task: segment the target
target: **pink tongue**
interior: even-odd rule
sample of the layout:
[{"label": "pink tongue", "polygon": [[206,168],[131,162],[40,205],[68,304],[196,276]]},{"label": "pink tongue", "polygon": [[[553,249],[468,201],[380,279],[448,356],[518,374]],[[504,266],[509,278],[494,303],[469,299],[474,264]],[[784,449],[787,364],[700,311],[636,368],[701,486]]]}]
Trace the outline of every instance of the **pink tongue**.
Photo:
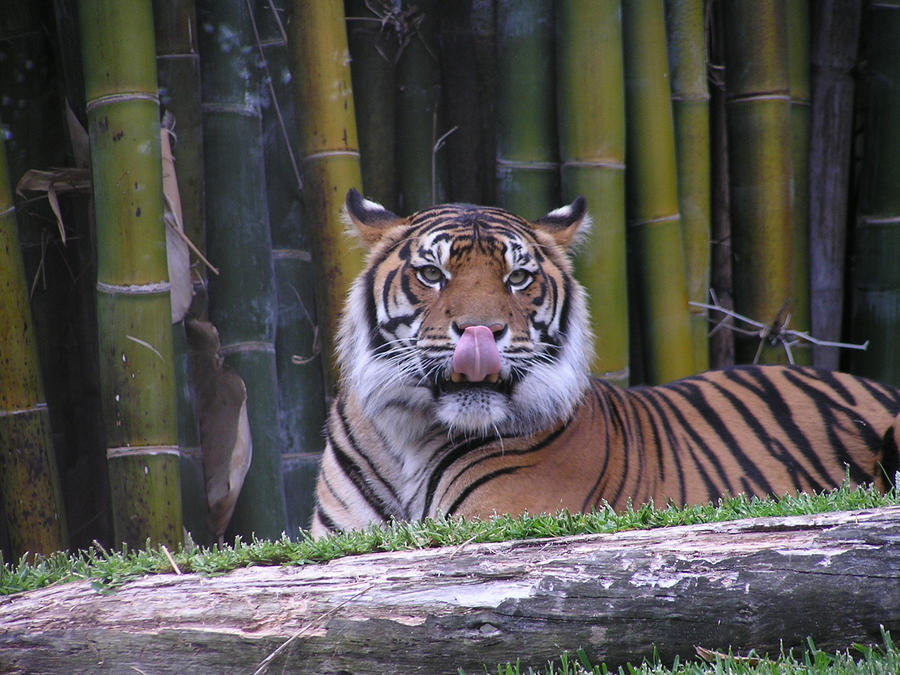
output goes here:
[{"label": "pink tongue", "polygon": [[487,326],[481,325],[467,327],[458,342],[453,355],[453,367],[454,371],[465,375],[469,382],[482,382],[488,374],[499,374],[501,366],[499,353],[492,332]]}]

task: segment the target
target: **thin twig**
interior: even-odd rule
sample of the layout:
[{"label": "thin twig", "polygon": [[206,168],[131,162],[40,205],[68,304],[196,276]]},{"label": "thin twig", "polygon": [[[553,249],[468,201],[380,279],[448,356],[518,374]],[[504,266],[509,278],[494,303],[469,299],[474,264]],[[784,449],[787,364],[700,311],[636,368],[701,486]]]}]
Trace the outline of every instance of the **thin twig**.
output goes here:
[{"label": "thin twig", "polygon": [[[437,153],[443,146],[447,138],[458,129],[458,126],[454,126],[435,141],[432,148],[431,165],[431,173],[432,183],[431,187],[432,197],[432,204],[436,203],[436,186],[437,182],[436,175],[437,171],[436,166],[436,159]],[[437,118],[437,110],[433,114],[433,129],[432,138],[436,134]]]},{"label": "thin twig", "polygon": [[175,560],[165,545],[162,545],[161,548],[163,552],[174,571],[176,575],[182,576],[182,572],[177,564]]},{"label": "thin twig", "polygon": [[[250,0],[245,0],[262,66],[265,72],[267,86],[272,99],[272,104],[277,118],[288,156],[290,160],[297,185],[297,189],[302,192],[303,186],[301,175],[291,145],[276,93],[272,83],[272,79],[261,41]],[[286,45],[287,45],[287,36],[273,5],[272,9]]]},{"label": "thin twig", "polygon": [[334,614],[343,607],[360,596],[373,588],[376,584],[370,584],[354,595],[348,598],[331,609],[313,621],[308,623],[290,637],[263,660],[259,664],[253,675],[260,675],[266,672],[272,661],[279,655],[295,640],[318,623]]},{"label": "thin twig", "polygon": [[[857,344],[822,340],[812,337],[808,333],[787,328],[791,316],[787,311],[787,301],[782,305],[772,322],[766,324],[752,319],[720,305],[714,291],[710,288],[710,294],[714,304],[701,303],[690,301],[690,305],[721,313],[726,317],[720,320],[710,332],[710,335],[723,326],[735,332],[745,335],[758,337],[760,341],[753,363],[757,363],[766,342],[774,346],[781,343],[790,364],[794,363],[791,348],[798,345],[805,346],[801,343],[810,343],[815,345],[862,350],[866,350],[869,344],[868,340],[861,345]],[[725,323],[730,317],[753,327],[753,330]]]}]

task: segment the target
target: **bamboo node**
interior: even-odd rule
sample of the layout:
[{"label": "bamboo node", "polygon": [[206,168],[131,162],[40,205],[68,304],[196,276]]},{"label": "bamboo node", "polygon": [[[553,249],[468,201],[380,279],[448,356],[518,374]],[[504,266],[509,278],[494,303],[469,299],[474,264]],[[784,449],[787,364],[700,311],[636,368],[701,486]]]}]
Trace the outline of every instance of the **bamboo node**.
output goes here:
[{"label": "bamboo node", "polygon": [[310,252],[302,249],[280,249],[272,248],[272,256],[273,260],[297,260],[305,262],[312,262],[312,256]]},{"label": "bamboo node", "polygon": [[122,458],[126,457],[139,456],[171,455],[180,457],[181,453],[179,448],[176,444],[175,446],[131,446],[107,448],[107,459]]},{"label": "bamboo node", "polygon": [[224,103],[202,103],[201,108],[203,113],[213,113],[234,114],[247,117],[258,118],[262,116],[258,106],[250,104]]},{"label": "bamboo node", "polygon": [[146,284],[124,285],[108,284],[104,282],[98,281],[96,285],[98,291],[104,293],[112,295],[148,295],[169,293],[171,289],[171,284],[167,281],[154,282]]},{"label": "bamboo node", "polygon": [[561,163],[561,168],[608,168],[618,170],[625,170],[626,166],[624,162],[619,161],[612,159],[607,160],[568,160]]},{"label": "bamboo node", "polygon": [[243,341],[234,343],[227,345],[220,346],[220,352],[223,356],[228,354],[248,352],[268,352],[275,353],[275,346],[273,343],[264,341]]},{"label": "bamboo node", "polygon": [[4,417],[27,414],[42,412],[47,411],[47,403],[41,402],[42,403],[37,403],[30,407],[11,410],[0,410],[0,417]]},{"label": "bamboo node", "polygon": [[307,162],[325,158],[336,157],[352,157],[359,158],[360,154],[359,151],[353,150],[334,150],[332,151],[325,151],[311,154],[301,158],[301,162]]},{"label": "bamboo node", "polygon": [[516,169],[547,171],[557,171],[559,166],[558,163],[546,161],[536,160],[531,161],[527,160],[512,160],[497,158],[496,163],[498,167]]},{"label": "bamboo node", "polygon": [[158,95],[146,92],[134,91],[136,92],[123,92],[105,95],[94,98],[86,102],[86,110],[89,114],[96,108],[117,103],[137,101],[148,101],[159,105],[159,100]]},{"label": "bamboo node", "polygon": [[676,213],[648,219],[636,220],[632,220],[628,222],[629,227],[634,227],[646,225],[651,225],[675,222],[680,221],[680,213]]}]

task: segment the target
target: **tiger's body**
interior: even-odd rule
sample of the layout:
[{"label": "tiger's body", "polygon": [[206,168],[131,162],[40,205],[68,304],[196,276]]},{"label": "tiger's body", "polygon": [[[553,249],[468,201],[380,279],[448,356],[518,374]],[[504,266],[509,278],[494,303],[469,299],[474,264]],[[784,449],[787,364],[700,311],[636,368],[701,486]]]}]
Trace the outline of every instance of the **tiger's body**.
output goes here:
[{"label": "tiger's body", "polygon": [[531,224],[501,209],[444,204],[401,219],[352,191],[347,200],[348,215],[372,250],[366,267],[351,290],[337,343],[343,384],[329,415],[312,535],[395,519],[418,519],[440,513],[473,516],[520,512],[587,511],[607,502],[614,508],[646,502],[685,504],[714,500],[726,492],[764,495],[832,488],[846,479],[886,486],[898,467],[899,390],[846,374],[780,366],[744,367],[706,373],[662,386],[621,389],[588,377],[592,345],[582,290],[572,276],[567,251],[587,219],[582,199]]}]

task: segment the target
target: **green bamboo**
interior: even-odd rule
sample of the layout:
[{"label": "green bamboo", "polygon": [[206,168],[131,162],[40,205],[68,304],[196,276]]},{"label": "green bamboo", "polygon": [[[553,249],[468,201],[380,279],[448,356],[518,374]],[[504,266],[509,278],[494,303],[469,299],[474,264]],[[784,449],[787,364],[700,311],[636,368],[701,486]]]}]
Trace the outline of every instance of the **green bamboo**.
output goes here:
[{"label": "green bamboo", "polygon": [[[711,181],[710,172],[710,125],[705,36],[705,3],[701,0],[666,0],[666,24],[671,82],[678,182],[679,210],[681,214],[684,240],[688,302],[707,303],[710,277]],[[707,310],[689,305],[694,367],[698,372],[709,369]]]},{"label": "green bamboo", "polygon": [[[768,324],[776,319],[783,305],[793,295],[793,239],[791,225],[791,172],[789,107],[785,5],[781,0],[736,0],[725,5],[725,33],[728,131],[732,226],[734,297],[736,312]],[[736,343],[736,360],[744,362],[753,360],[760,341],[744,339]],[[786,356],[781,348],[766,345],[760,355],[760,362],[785,361]]]},{"label": "green bamboo", "polygon": [[15,213],[4,143],[0,143],[0,491],[13,558],[18,558],[26,553],[47,554],[67,548],[67,530],[62,494],[53,446],[49,413],[43,391],[24,268],[20,252]]},{"label": "green bamboo", "polygon": [[344,14],[340,2],[304,2],[293,0],[293,19],[289,27],[292,72],[305,74],[293,77],[295,103],[299,112],[299,145],[304,185],[305,221],[317,224],[313,229],[312,252],[317,271],[316,293],[319,336],[322,352],[326,360],[325,375],[327,390],[332,392],[338,378],[333,355],[339,313],[351,281],[362,268],[361,249],[344,236],[343,207],[348,189],[361,187],[360,164]]},{"label": "green bamboo", "polygon": [[[496,56],[496,43],[497,27],[495,6],[493,0],[473,0],[469,17],[469,27],[473,38],[472,54],[474,58],[479,92],[496,92],[499,86],[498,66]],[[474,148],[474,157],[471,153],[473,148],[466,148],[467,161],[480,165],[478,195],[471,200],[476,203],[492,204],[496,203],[496,182],[493,170],[496,161],[498,128],[496,104],[489,102],[478,106],[480,113],[479,125],[480,133],[480,140]],[[451,173],[455,174],[459,160],[451,157],[453,169]],[[454,199],[460,199],[458,195],[454,194]]]},{"label": "green bamboo", "polygon": [[[824,340],[837,341],[841,340],[844,315],[847,225],[853,129],[853,107],[862,3],[857,0],[820,0],[813,17],[811,57],[812,67],[812,116],[810,137],[809,190],[816,197],[809,202],[810,283],[812,335]],[[815,367],[834,369],[839,368],[840,356],[838,348],[829,346],[814,346],[813,350]]]},{"label": "green bamboo", "polygon": [[382,204],[389,209],[397,209],[397,178],[395,166],[395,121],[396,117],[395,78],[395,61],[399,49],[396,32],[382,23],[385,17],[375,13],[373,4],[364,0],[349,0],[348,5],[347,30],[351,61],[352,82],[355,102],[360,109],[367,112],[358,119],[358,129],[362,175],[366,196]]},{"label": "green bamboo", "polygon": [[625,225],[625,130],[621,11],[619,0],[564,0],[557,3],[557,108],[562,191],[563,201],[569,201],[580,195],[585,195],[595,226],[576,257],[576,273],[588,292],[592,331],[595,336],[595,356],[591,368],[599,377],[617,384],[627,384],[629,379]]},{"label": "green bamboo", "polygon": [[[268,2],[258,5],[259,28],[266,64],[266,75],[271,87],[264,90],[262,115],[266,172],[266,184],[278,302],[278,320],[275,346],[278,381],[278,417],[282,440],[282,470],[287,508],[287,533],[296,534],[300,527],[308,527],[311,520],[315,482],[324,441],[325,398],[322,371],[322,359],[315,337],[315,272],[310,253],[310,229],[304,218],[294,149],[298,147],[298,133],[286,44]],[[284,12],[282,22],[290,21],[290,16]]]},{"label": "green bamboo", "polygon": [[447,174],[446,152],[434,151],[437,140],[450,130],[445,127],[441,113],[441,78],[438,39],[438,16],[440,0],[416,0],[415,4],[410,4],[411,13],[407,17],[408,41],[402,49],[397,67],[397,126],[402,132],[396,139],[397,164],[400,213],[409,213],[446,200]]},{"label": "green bamboo", "polygon": [[[160,100],[163,107],[173,113],[175,118],[175,139],[173,147],[177,170],[178,185],[181,196],[182,218],[185,234],[202,251],[205,245],[203,184],[203,150],[199,53],[197,44],[198,32],[194,0],[153,0]],[[202,281],[206,276],[206,267],[192,254],[198,291],[202,289]]]},{"label": "green bamboo", "polygon": [[275,350],[277,300],[268,215],[261,121],[258,56],[247,3],[230,0],[206,0],[198,3],[198,23],[203,26],[200,37],[206,207],[207,252],[221,272],[209,279],[209,318],[218,329],[224,361],[243,378],[247,392],[247,406],[253,445],[252,459],[227,533],[277,538],[286,528],[281,466],[281,445],[277,417],[277,380]]},{"label": "green bamboo", "polygon": [[551,1],[514,0],[498,4],[497,40],[498,64],[497,120],[496,199],[502,206],[529,219],[536,219],[559,206],[560,195],[555,103],[552,93],[554,86],[554,7]]},{"label": "green bamboo", "polygon": [[[161,106],[174,115],[175,125],[172,152],[174,157],[184,233],[200,250],[205,249],[203,181],[203,148],[200,91],[200,74],[195,7],[193,0],[153,0],[159,91]],[[184,325],[180,322],[173,325],[173,342],[176,381],[179,443],[182,452],[181,463],[182,498],[184,525],[196,543],[210,544],[213,540],[208,526],[209,509],[206,498],[198,424],[194,411],[194,398],[190,382],[190,373]],[[195,292],[205,295],[206,268],[192,252]]]},{"label": "green bamboo", "polygon": [[[710,284],[720,304],[729,309],[733,308],[730,202],[728,174],[728,148],[725,83],[724,78],[724,52],[723,3],[717,2],[709,4],[709,53],[710,109],[711,179],[711,259]],[[710,333],[709,354],[711,368],[726,368],[734,365],[734,334],[729,330],[720,329]],[[726,317],[721,313],[713,313],[711,318],[714,323]]]},{"label": "green bamboo", "polygon": [[440,151],[446,155],[448,182],[445,197],[446,201],[482,204],[493,203],[493,189],[483,190],[489,174],[493,178],[494,154],[487,163],[481,160],[494,143],[488,143],[484,131],[484,121],[491,113],[493,98],[485,97],[484,92],[496,91],[490,84],[494,68],[482,58],[478,50],[483,40],[492,36],[495,22],[493,13],[485,17],[483,0],[457,0],[439,3],[439,40],[442,88],[453,95],[443,97],[442,104],[446,129],[455,129],[446,139],[445,147]]},{"label": "green bamboo", "polygon": [[852,352],[851,363],[854,372],[900,386],[900,310],[900,223],[900,158],[893,150],[900,146],[900,1],[872,3],[865,17],[863,39],[866,67],[861,85],[864,138],[859,204],[854,235],[855,253],[852,274],[852,335],[855,342],[870,341],[867,352]]},{"label": "green bamboo", "polygon": [[[65,225],[66,244],[62,245],[60,230],[45,194],[27,191],[18,202],[16,218],[31,307],[31,316],[53,436],[53,441],[64,495],[70,547],[83,549],[93,540],[112,541],[112,531],[103,428],[100,408],[96,310],[95,253],[87,192],[60,192],[58,201]],[[58,21],[59,34],[47,30],[54,25],[53,5],[46,3],[7,3],[12,11],[0,13],[0,117],[7,126],[5,138],[10,180],[14,183],[30,170],[57,167],[88,167],[87,135],[74,153],[65,131],[64,102],[66,98],[83,117],[84,97],[77,22]]]},{"label": "green bamboo", "polygon": [[112,0],[83,0],[79,6],[90,141],[97,238],[97,274],[101,385],[116,539],[140,546],[149,540],[175,546],[182,538],[182,517],[179,484],[179,450],[177,445],[171,323],[162,194],[159,124],[152,12],[150,1],[123,4]]},{"label": "green bamboo", "polygon": [[667,382],[695,372],[688,309],[684,250],[678,200],[675,142],[667,59],[664,3],[660,0],[641,0],[623,3],[623,31],[627,120],[627,168],[628,231],[630,275],[633,281],[636,324],[631,329],[639,332],[644,378],[649,383]]},{"label": "green bamboo", "polygon": [[[785,4],[790,104],[789,120],[791,159],[792,201],[791,221],[793,249],[793,287],[790,307],[791,315],[789,327],[809,333],[811,327],[810,308],[809,202],[810,196],[809,181],[810,119],[810,16],[808,0],[787,0]],[[812,365],[812,352],[808,345],[793,350],[793,362],[802,365]]]}]

